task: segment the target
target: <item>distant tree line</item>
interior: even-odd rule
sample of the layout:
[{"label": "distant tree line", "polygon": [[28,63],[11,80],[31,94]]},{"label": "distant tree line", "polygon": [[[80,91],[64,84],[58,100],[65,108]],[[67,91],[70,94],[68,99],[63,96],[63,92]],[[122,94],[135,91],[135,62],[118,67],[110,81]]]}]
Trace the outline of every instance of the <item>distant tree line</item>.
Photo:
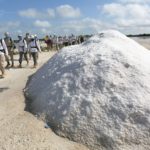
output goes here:
[{"label": "distant tree line", "polygon": [[150,36],[150,34],[149,34],[143,33],[145,34],[140,34],[134,35],[130,34],[126,36],[130,37],[143,37]]}]

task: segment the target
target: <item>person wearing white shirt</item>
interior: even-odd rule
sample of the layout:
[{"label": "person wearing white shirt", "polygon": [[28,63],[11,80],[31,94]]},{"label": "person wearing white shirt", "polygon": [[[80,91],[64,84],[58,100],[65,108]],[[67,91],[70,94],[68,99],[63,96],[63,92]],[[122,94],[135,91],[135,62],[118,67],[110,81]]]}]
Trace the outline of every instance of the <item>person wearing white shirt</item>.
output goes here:
[{"label": "person wearing white shirt", "polygon": [[26,41],[28,49],[28,52],[29,60],[31,60],[31,55],[29,51],[29,47],[30,39],[30,33],[26,33],[24,38]]},{"label": "person wearing white shirt", "polygon": [[58,38],[55,34],[53,37],[53,41],[52,39],[54,45],[55,45],[56,50],[58,50]]},{"label": "person wearing white shirt", "polygon": [[38,63],[37,62],[38,56],[38,52],[41,52],[40,44],[39,43],[35,37],[33,36],[31,36],[31,40],[29,44],[29,48],[31,55],[33,58],[34,65],[33,68],[36,68]]},{"label": "person wearing white shirt", "polygon": [[[8,52],[8,56],[5,56],[5,58],[7,62],[7,64],[6,68],[12,67],[13,69],[14,65],[14,46],[15,46],[14,42],[9,33],[10,32],[5,32],[4,36],[5,34],[5,36],[4,40],[7,47]],[[10,67],[9,55],[10,56],[11,62],[12,63]]]},{"label": "person wearing white shirt", "polygon": [[63,46],[63,37],[59,36],[60,37],[56,37],[58,38],[57,43],[57,45],[56,50],[60,50]]},{"label": "person wearing white shirt", "polygon": [[2,74],[1,77],[2,78],[6,77],[5,76],[5,69],[4,65],[5,61],[5,56],[8,56],[8,50],[5,42],[4,39],[0,39],[0,70]]},{"label": "person wearing white shirt", "polygon": [[23,58],[24,57],[27,63],[27,66],[29,64],[28,55],[27,56],[28,48],[27,43],[25,39],[23,39],[22,35],[18,35],[19,40],[18,43],[19,58],[19,67],[22,68],[22,64]]}]

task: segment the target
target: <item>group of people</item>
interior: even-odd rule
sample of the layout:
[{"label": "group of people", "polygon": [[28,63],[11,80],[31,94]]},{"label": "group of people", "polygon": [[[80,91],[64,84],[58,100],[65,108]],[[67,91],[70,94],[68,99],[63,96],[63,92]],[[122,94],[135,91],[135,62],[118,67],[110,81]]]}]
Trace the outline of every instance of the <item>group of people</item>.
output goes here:
[{"label": "group of people", "polygon": [[57,50],[61,49],[62,47],[72,45],[79,44],[83,42],[84,42],[84,37],[82,35],[78,36],[76,36],[73,34],[72,34],[69,36],[65,35],[65,36],[47,35],[46,36],[44,40],[47,45],[47,50],[52,50],[53,48]]},{"label": "group of people", "polygon": [[[0,70],[2,74],[0,77],[3,78],[5,77],[5,68],[11,68],[15,67],[14,64],[14,49],[17,49],[19,54],[19,58],[18,60],[19,64],[18,67],[21,68],[22,68],[22,64],[23,60],[25,60],[27,64],[28,65],[29,65],[29,61],[32,57],[33,61],[33,68],[36,68],[38,63],[37,64],[38,57],[38,53],[41,52],[41,48],[39,40],[37,36],[38,35],[31,35],[28,33],[27,32],[24,38],[22,35],[18,35],[18,39],[15,43],[14,41],[8,32],[7,31],[4,35],[4,38],[0,39]],[[48,51],[53,49],[58,50],[65,46],[73,45],[82,43],[83,41],[84,43],[84,37],[82,36],[76,36],[72,34],[73,35],[67,36],[59,36],[53,35],[55,36],[50,35],[50,36],[47,35],[44,39],[44,40],[47,45],[47,49]],[[5,59],[8,65],[4,66],[5,64]]]},{"label": "group of people", "polygon": [[[31,35],[28,33],[27,32],[24,38],[22,35],[18,35],[18,38],[17,43],[15,43],[8,32],[7,31],[4,35],[5,37],[1,39],[0,40],[0,70],[2,74],[1,73],[1,78],[4,78],[5,76],[5,68],[15,67],[14,64],[14,49],[17,48],[19,53],[19,68],[22,68],[22,63],[25,58],[26,61],[28,66],[29,63],[29,60],[32,56],[33,60],[33,67],[36,68],[37,66],[38,52],[42,51],[41,50],[39,41],[36,35]],[[4,66],[5,64],[5,59],[7,63],[6,67]],[[11,59],[11,64],[10,62]]]}]

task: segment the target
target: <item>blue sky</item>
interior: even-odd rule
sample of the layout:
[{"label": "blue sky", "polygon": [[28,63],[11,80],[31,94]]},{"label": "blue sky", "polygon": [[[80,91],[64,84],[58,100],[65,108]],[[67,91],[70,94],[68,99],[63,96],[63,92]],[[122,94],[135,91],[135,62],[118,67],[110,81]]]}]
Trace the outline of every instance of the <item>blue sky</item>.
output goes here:
[{"label": "blue sky", "polygon": [[150,33],[150,0],[42,0],[24,0],[26,1],[20,0],[0,0],[0,21],[1,19],[0,28],[0,35],[2,36],[5,31],[9,31],[12,35],[23,34],[26,32],[36,33],[42,36],[46,34],[57,34],[61,35],[68,34],[91,34],[96,33],[102,31],[100,30],[113,29],[118,30],[126,34],[146,33]]}]

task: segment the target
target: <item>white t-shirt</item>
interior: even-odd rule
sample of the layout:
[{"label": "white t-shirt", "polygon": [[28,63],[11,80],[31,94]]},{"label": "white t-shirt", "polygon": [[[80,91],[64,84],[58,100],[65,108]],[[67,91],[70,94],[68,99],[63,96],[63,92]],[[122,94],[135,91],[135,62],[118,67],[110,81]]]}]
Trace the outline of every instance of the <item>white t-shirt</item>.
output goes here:
[{"label": "white t-shirt", "polygon": [[18,44],[18,48],[19,52],[27,52],[28,48],[27,43],[25,39],[23,39],[19,41]]},{"label": "white t-shirt", "polygon": [[0,51],[0,55],[4,55],[4,54],[8,55],[8,50],[5,42],[3,38],[0,42],[0,50],[1,50],[5,50],[5,53],[1,51]]},{"label": "white t-shirt", "polygon": [[40,45],[38,41],[34,40],[29,43],[29,48],[30,52],[36,52],[40,51]]}]

